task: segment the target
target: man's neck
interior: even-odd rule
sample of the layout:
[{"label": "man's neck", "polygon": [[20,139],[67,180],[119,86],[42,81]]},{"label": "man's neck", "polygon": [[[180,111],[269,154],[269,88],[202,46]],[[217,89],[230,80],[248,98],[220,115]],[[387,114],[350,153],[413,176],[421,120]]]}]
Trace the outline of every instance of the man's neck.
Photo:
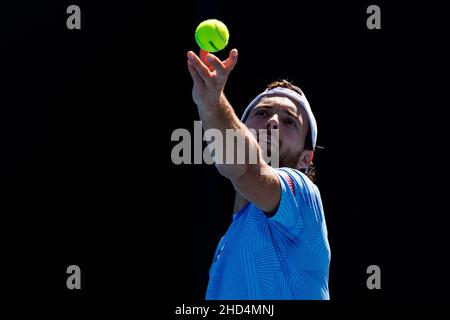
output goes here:
[{"label": "man's neck", "polygon": [[238,192],[236,192],[234,206],[233,212],[236,213],[240,211],[243,207],[249,203],[249,201],[245,198]]}]

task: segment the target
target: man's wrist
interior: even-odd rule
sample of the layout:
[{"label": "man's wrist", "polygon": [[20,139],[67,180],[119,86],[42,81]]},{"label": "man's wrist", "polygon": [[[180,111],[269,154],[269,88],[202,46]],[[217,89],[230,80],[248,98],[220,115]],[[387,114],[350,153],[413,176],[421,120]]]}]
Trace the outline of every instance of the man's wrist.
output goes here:
[{"label": "man's wrist", "polygon": [[196,104],[198,109],[207,112],[214,112],[218,110],[223,107],[225,107],[228,102],[223,92],[219,94],[217,98],[211,99],[206,100],[202,102]]}]

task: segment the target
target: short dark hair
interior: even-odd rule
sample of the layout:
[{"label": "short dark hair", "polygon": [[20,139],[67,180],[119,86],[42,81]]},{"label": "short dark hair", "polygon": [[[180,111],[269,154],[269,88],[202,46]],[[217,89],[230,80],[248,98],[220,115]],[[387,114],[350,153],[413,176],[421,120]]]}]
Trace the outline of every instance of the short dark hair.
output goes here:
[{"label": "short dark hair", "polygon": [[[304,96],[304,94],[302,90],[297,86],[292,83],[292,82],[285,79],[279,79],[281,80],[271,82],[266,86],[269,90],[277,87],[281,87],[289,89],[303,96]],[[315,181],[316,169],[312,161],[307,170],[302,170],[308,177],[311,181]],[[305,138],[305,140],[304,149],[314,151],[312,144],[312,142],[311,131],[309,127]]]},{"label": "short dark hair", "polygon": [[304,96],[303,92],[299,87],[295,85],[291,82],[287,80],[283,79],[282,80],[274,81],[267,85],[267,86],[268,89],[272,89],[277,87],[281,87],[286,88],[292,90],[297,93],[303,96]]}]

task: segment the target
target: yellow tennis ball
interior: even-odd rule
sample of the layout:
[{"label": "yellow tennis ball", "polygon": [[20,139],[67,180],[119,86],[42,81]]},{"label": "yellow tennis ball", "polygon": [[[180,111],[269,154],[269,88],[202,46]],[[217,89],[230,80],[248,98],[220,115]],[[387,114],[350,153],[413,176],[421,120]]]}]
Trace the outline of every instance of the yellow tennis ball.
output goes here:
[{"label": "yellow tennis ball", "polygon": [[196,41],[200,48],[206,51],[211,52],[216,52],[221,50],[225,48],[228,43],[229,37],[229,33],[227,28],[225,24],[218,20],[214,19],[210,19],[204,21],[200,23],[196,29],[195,33],[195,37]]}]

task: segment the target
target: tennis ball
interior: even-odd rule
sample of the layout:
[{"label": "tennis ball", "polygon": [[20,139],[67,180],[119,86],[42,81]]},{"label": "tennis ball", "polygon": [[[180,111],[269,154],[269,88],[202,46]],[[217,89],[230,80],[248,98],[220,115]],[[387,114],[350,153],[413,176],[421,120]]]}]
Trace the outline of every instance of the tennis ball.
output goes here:
[{"label": "tennis ball", "polygon": [[204,21],[200,23],[196,29],[195,33],[195,37],[196,41],[200,48],[206,51],[211,52],[216,52],[221,50],[225,48],[228,43],[229,37],[229,33],[227,28],[225,24],[218,20],[214,19],[210,19]]}]

